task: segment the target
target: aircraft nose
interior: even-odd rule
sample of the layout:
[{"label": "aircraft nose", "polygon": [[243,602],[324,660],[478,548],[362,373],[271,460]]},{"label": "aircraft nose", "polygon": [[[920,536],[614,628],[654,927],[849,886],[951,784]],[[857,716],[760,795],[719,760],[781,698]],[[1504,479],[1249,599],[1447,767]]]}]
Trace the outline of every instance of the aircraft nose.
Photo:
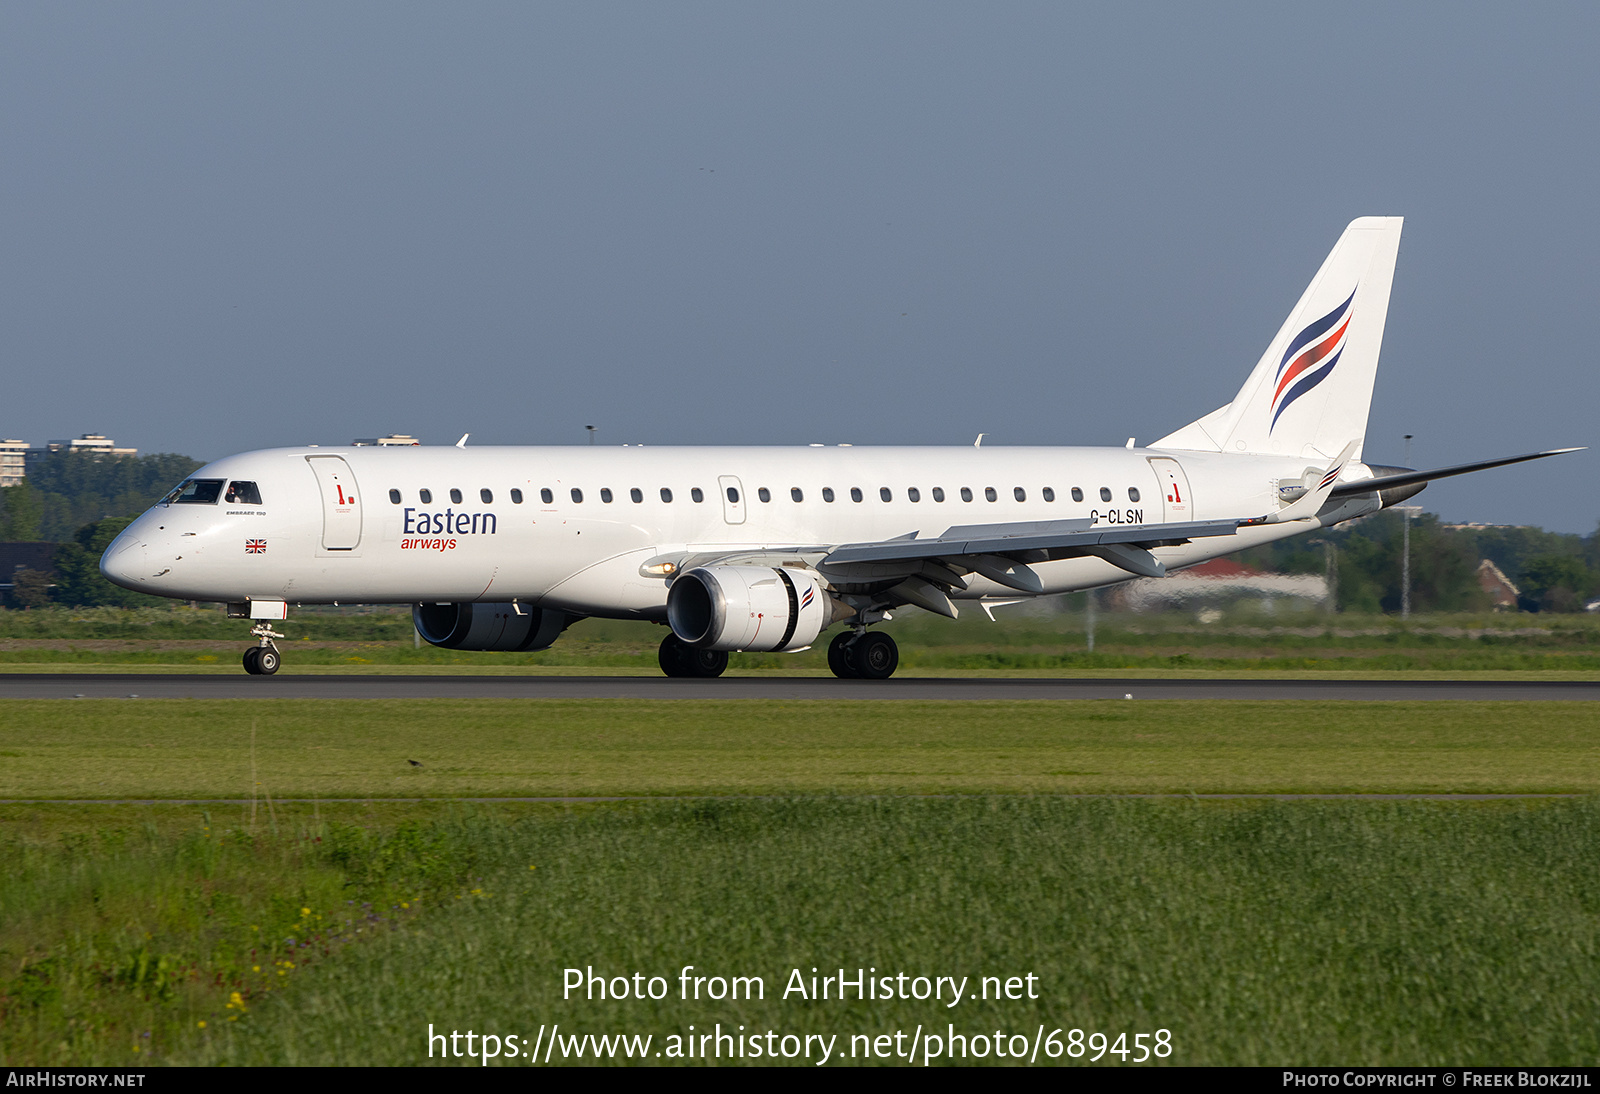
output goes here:
[{"label": "aircraft nose", "polygon": [[139,535],[129,535],[128,531],[123,532],[108,547],[102,556],[99,566],[101,574],[112,583],[128,589],[139,590],[150,575],[147,560],[147,546]]}]

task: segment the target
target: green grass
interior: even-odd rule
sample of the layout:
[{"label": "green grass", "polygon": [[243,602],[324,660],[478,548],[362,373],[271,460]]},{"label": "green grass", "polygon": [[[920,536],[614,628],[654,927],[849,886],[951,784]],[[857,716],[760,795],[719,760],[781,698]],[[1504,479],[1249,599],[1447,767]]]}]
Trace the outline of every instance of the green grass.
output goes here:
[{"label": "green grass", "polygon": [[449,899],[472,866],[472,848],[452,839],[449,824],[428,824],[430,810],[348,806],[269,808],[263,802],[253,822],[248,808],[218,812],[169,805],[117,811],[106,807],[0,805],[0,857],[7,883],[0,887],[0,1065],[45,1064],[106,1065],[158,1061],[206,1027],[234,1020],[343,948],[406,922],[430,902]]},{"label": "green grass", "polygon": [[280,798],[680,795],[835,793],[1582,792],[1600,791],[1600,705],[1582,702],[1383,702],[1105,701],[958,702],[713,700],[51,700],[0,702],[0,798],[238,798],[251,796],[251,723],[257,723],[255,765],[260,789]]},{"label": "green grass", "polygon": [[[958,1033],[1171,1030],[1175,1064],[1562,1064],[1591,1062],[1600,1046],[1600,797],[1512,802],[1159,801],[1059,796],[1113,792],[1582,792],[1600,785],[1600,708],[1591,703],[1014,702],[81,700],[0,702],[0,798],[259,798],[255,806],[0,804],[0,1064],[427,1063],[426,1026],[530,1037],[557,1021],[567,1033],[672,1035],[719,1024],[781,1033],[853,1036],[955,1026]],[[812,1003],[781,997],[790,969],[1039,978],[1040,998],[939,1006],[910,1000]],[[704,975],[764,977],[763,1001],[587,1001],[559,998],[563,968],[667,977],[691,963]],[[454,806],[449,797],[640,795],[618,804]]]},{"label": "green grass", "polygon": [[[938,1029],[973,1035],[1075,1028],[1112,1034],[1171,1030],[1173,1064],[1589,1064],[1600,1049],[1600,875],[1600,806],[1590,800],[1522,805],[1299,803],[1205,804],[1029,799],[811,798],[648,804],[534,815],[512,825],[487,816],[465,822],[478,853],[471,893],[428,908],[405,928],[341,950],[233,1023],[217,1020],[171,1051],[174,1062],[206,1064],[425,1064],[427,1027],[533,1038],[544,1023],[571,1034],[652,1034],[652,1053],[693,1027],[831,1035],[848,1056],[850,1036]],[[930,976],[1038,976],[1039,999],[943,1006],[919,1001],[813,1002],[781,998],[791,970],[845,968]],[[674,993],[662,1002],[562,999],[563,969],[592,967],[609,975],[661,975]],[[764,1000],[684,1001],[675,997],[682,965],[706,975],[763,977]]]}]

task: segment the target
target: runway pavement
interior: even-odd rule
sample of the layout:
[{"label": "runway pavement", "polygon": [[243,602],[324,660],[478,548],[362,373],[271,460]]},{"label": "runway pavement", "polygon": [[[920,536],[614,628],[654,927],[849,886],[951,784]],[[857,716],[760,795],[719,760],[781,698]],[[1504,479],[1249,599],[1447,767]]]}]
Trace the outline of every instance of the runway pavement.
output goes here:
[{"label": "runway pavement", "polygon": [[1265,700],[1600,700],[1600,681],[1465,681],[1186,679],[1048,679],[1036,678],[841,680],[831,678],[733,677],[709,680],[636,677],[321,675],[248,676],[139,674],[0,674],[0,699],[151,698],[237,699],[244,698],[356,699],[459,698],[629,699],[936,700],[1204,699]]}]

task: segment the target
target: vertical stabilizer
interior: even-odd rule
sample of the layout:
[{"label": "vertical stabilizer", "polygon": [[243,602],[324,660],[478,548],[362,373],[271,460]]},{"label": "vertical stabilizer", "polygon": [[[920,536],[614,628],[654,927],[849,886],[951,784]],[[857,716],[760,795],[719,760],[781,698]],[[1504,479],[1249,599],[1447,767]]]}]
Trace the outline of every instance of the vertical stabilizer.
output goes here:
[{"label": "vertical stabilizer", "polygon": [[1348,226],[1232,403],[1153,443],[1150,447],[1269,454],[1329,460],[1350,442],[1364,438],[1385,323],[1402,222],[1400,217],[1363,217]]}]

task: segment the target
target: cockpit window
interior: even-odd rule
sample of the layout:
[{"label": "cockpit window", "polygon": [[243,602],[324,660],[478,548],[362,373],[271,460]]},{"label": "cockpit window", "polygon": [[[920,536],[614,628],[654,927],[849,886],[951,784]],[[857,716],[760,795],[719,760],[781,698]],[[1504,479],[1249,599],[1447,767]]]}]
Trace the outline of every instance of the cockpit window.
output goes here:
[{"label": "cockpit window", "polygon": [[164,504],[190,503],[201,504],[215,504],[221,494],[224,480],[202,479],[192,479],[184,482],[163,499]]},{"label": "cockpit window", "polygon": [[224,499],[228,504],[237,504],[258,505],[263,504],[256,482],[236,480],[229,483]]}]

